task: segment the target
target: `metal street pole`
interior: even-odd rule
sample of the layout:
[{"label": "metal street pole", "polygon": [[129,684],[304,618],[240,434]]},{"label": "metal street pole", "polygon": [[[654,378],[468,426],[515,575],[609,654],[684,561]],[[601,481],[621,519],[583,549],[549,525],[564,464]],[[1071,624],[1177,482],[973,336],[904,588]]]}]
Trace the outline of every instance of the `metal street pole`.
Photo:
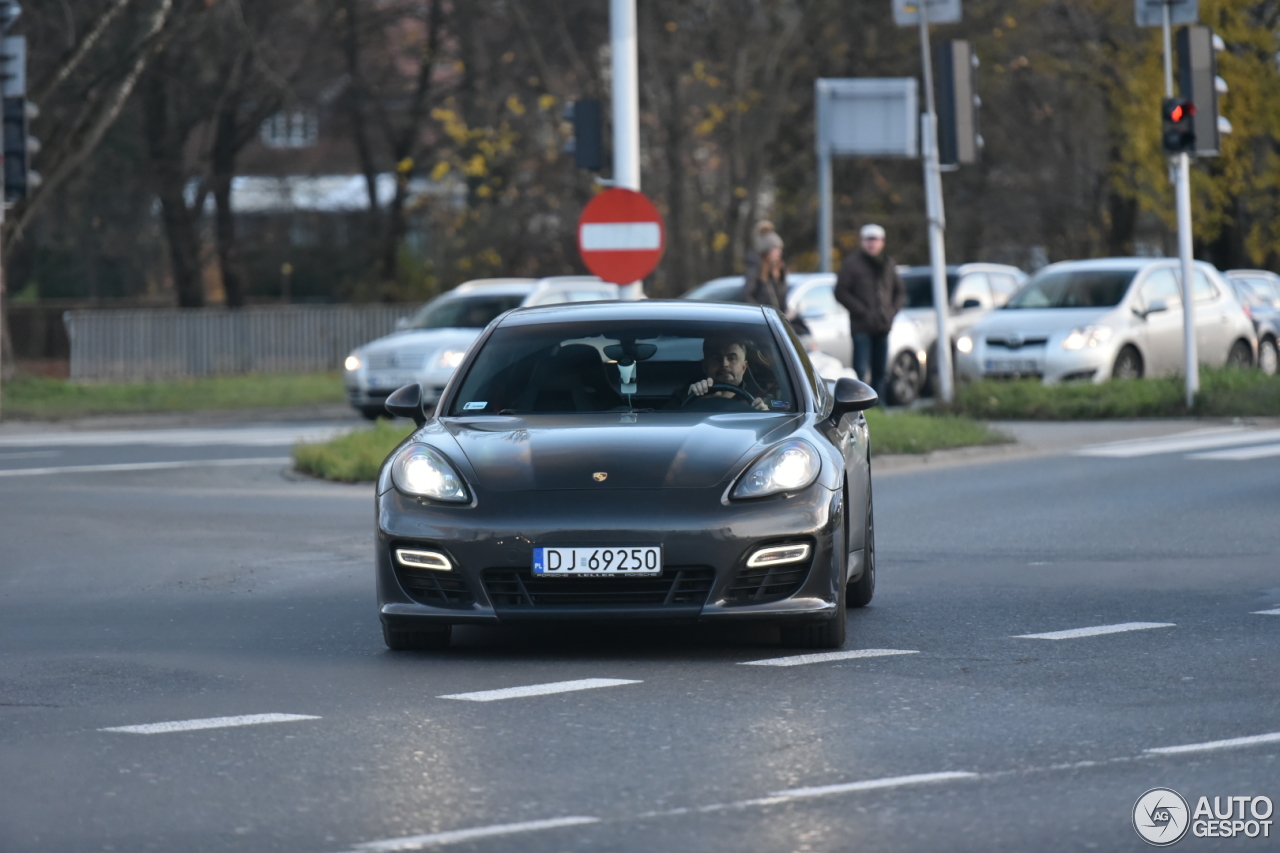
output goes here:
[{"label": "metal street pole", "polygon": [[[640,148],[638,86],[638,62],[636,0],[610,0],[610,27],[614,161],[613,166],[613,186],[639,192],[641,188],[640,175]],[[620,296],[624,299],[638,299],[644,297],[642,281],[622,287]]]},{"label": "metal street pole", "polygon": [[937,123],[927,16],[928,2],[921,2],[918,6],[926,111],[921,121],[922,139],[924,150],[924,172],[932,278],[932,286],[937,325],[937,343],[935,349],[938,383],[935,397],[945,403],[953,402],[954,395],[948,315],[949,299],[947,287],[945,248],[945,216],[937,133]]},{"label": "metal street pole", "polygon": [[[1193,407],[1199,388],[1199,373],[1194,302],[1194,271],[1192,217],[1190,182],[1190,154],[1184,151],[1177,154],[1172,164],[1171,177],[1174,184],[1178,230],[1178,246],[1181,270],[1184,325],[1185,386],[1186,404],[1189,409]],[[1173,98],[1171,0],[1165,0],[1163,7],[1163,37],[1166,98]]]}]

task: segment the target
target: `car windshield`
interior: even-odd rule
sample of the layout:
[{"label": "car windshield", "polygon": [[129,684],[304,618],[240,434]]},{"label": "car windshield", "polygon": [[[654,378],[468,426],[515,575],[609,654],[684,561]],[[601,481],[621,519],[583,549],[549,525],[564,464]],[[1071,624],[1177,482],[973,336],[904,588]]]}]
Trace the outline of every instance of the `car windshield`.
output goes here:
[{"label": "car windshield", "polygon": [[502,313],[521,306],[525,298],[525,294],[508,294],[502,295],[479,294],[455,296],[446,295],[427,304],[409,319],[404,327],[408,329],[461,328],[483,328]]},{"label": "car windshield", "polygon": [[[649,411],[753,412],[787,413],[797,410],[790,379],[771,329],[763,323],[714,323],[683,320],[630,321],[506,326],[497,328],[484,344],[450,406],[448,415],[547,414]],[[710,379],[713,384],[706,395],[690,395],[690,386]]]},{"label": "car windshield", "polygon": [[1059,308],[1090,308],[1115,306],[1121,301],[1138,270],[1077,270],[1046,271],[1037,275],[1004,306],[1003,310]]},{"label": "car windshield", "polygon": [[[907,298],[905,308],[934,308],[931,272],[909,272],[902,276],[906,288]],[[954,295],[958,282],[958,276],[954,274],[947,274],[948,295]]]}]

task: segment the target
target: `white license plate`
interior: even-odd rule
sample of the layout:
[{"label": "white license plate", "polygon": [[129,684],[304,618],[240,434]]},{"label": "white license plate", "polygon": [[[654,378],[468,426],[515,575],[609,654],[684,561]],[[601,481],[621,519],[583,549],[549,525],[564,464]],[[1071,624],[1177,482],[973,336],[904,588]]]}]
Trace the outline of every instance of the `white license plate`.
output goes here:
[{"label": "white license plate", "polygon": [[368,378],[368,386],[372,389],[390,389],[395,390],[403,386],[412,382],[412,379],[404,375],[388,374],[370,374]]},{"label": "white license plate", "polygon": [[660,575],[662,571],[661,547],[535,547],[533,551],[533,574],[540,577],[593,576],[649,576]]},{"label": "white license plate", "polygon": [[1033,373],[1039,371],[1039,366],[1037,361],[1033,359],[987,359],[986,364],[986,373]]}]

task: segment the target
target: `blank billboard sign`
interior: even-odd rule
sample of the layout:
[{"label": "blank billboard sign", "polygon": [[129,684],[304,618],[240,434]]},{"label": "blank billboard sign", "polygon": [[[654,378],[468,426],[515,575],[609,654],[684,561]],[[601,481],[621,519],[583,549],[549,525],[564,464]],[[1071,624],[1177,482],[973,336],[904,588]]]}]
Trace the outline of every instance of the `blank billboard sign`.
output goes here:
[{"label": "blank billboard sign", "polygon": [[820,79],[816,81],[816,91],[819,152],[835,155],[914,157],[918,156],[918,85],[915,78],[859,78],[855,79]]}]

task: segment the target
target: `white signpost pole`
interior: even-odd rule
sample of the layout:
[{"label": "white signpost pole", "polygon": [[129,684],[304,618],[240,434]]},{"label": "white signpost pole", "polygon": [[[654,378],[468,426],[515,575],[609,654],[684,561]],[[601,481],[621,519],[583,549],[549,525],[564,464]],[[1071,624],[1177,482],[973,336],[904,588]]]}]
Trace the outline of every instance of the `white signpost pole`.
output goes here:
[{"label": "white signpost pole", "polygon": [[[638,87],[638,60],[636,6],[635,0],[610,0],[610,20],[614,159],[613,168],[613,186],[640,192],[640,145]],[[621,287],[620,297],[624,299],[638,299],[644,297],[642,281]]]},{"label": "white signpost pole", "polygon": [[[1174,171],[1179,253],[1181,263],[1184,324],[1185,394],[1187,409],[1193,408],[1199,388],[1199,371],[1195,319],[1193,239],[1190,187],[1190,154],[1184,151],[1175,158]],[[1171,11],[1172,0],[1165,0],[1162,12],[1166,97],[1173,98]]]},{"label": "white signpost pole", "polygon": [[953,402],[954,394],[949,325],[949,298],[947,284],[945,249],[945,216],[938,145],[937,124],[928,23],[927,2],[919,2],[918,11],[926,110],[920,121],[924,151],[924,172],[932,278],[932,285],[937,327],[937,341],[935,349],[938,383],[937,398],[945,403]]}]

